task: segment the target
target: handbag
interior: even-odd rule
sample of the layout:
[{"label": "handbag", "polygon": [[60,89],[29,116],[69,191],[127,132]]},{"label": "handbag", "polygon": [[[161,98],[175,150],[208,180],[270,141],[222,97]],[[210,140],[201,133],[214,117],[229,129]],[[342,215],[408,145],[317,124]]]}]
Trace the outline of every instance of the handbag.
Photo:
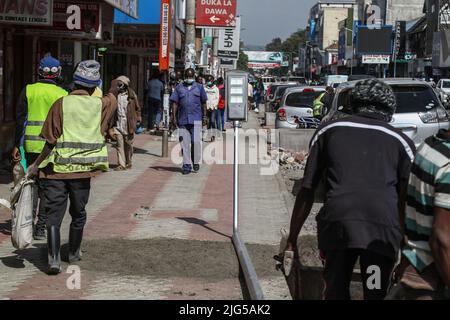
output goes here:
[{"label": "handbag", "polygon": [[33,244],[33,206],[36,186],[35,181],[25,177],[14,189],[12,194],[10,203],[12,211],[11,217],[12,225],[11,240],[14,247],[20,250],[25,249]]}]

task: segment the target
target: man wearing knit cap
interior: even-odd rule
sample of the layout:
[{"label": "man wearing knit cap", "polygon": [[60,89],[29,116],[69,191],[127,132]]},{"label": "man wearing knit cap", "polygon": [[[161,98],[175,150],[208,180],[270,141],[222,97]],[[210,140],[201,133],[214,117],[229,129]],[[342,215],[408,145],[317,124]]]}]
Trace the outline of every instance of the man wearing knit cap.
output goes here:
[{"label": "man wearing knit cap", "polygon": [[317,217],[318,231],[318,243],[324,262],[324,298],[328,300],[350,300],[349,288],[355,263],[359,259],[365,299],[370,300],[384,299],[390,284],[391,275],[398,256],[403,238],[402,219],[405,207],[400,205],[405,198],[409,174],[415,151],[414,143],[400,131],[389,125],[396,110],[396,98],[391,88],[383,82],[376,79],[369,79],[357,83],[351,94],[352,100],[353,115],[322,124],[313,137],[310,146],[310,151],[301,190],[298,195],[292,217],[289,239],[285,252],[298,252],[297,245],[298,235],[312,208],[315,192],[321,180],[325,179],[325,203]]},{"label": "man wearing knit cap", "polygon": [[[19,148],[23,145],[25,153],[25,158],[27,166],[33,163],[44,148],[45,141],[39,137],[44,122],[51,107],[56,100],[67,95],[66,91],[56,85],[56,81],[59,77],[61,73],[60,61],[48,55],[40,61],[38,70],[39,78],[38,82],[28,85],[20,94],[16,117],[15,146],[12,153],[12,159],[14,163],[20,162],[22,158]],[[37,215],[37,221],[34,230],[34,236],[35,240],[45,240],[46,220],[44,205],[44,199],[38,180],[38,196],[33,206],[34,217]],[[39,203],[39,210],[37,213],[38,201]]]},{"label": "man wearing knit cap", "polygon": [[100,66],[98,62],[91,60],[80,62],[73,76],[75,90],[71,92],[69,96],[59,99],[53,104],[46,119],[40,135],[46,142],[44,149],[35,162],[29,169],[29,175],[33,177],[39,174],[42,184],[46,205],[47,220],[48,274],[53,275],[60,273],[60,229],[66,210],[70,198],[70,206],[69,210],[72,220],[69,233],[69,264],[81,260],[81,245],[83,233],[87,217],[86,208],[90,193],[90,183],[92,176],[97,172],[109,170],[107,146],[106,148],[105,137],[108,131],[113,125],[113,121],[117,106],[117,98],[118,92],[117,81],[112,81],[110,93],[102,98],[91,96],[100,82]]},{"label": "man wearing knit cap", "polygon": [[137,123],[141,121],[141,111],[137,95],[130,87],[130,79],[125,76],[121,76],[115,80],[117,80],[119,90],[118,101],[118,105],[115,120],[114,134],[117,141],[117,149],[119,166],[114,170],[119,171],[127,170],[132,168],[133,142],[136,129]]}]

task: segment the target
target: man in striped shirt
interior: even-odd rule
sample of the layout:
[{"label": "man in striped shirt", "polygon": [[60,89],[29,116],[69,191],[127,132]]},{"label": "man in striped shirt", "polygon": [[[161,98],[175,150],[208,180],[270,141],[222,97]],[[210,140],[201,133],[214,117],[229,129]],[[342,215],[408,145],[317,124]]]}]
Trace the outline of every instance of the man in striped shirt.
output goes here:
[{"label": "man in striped shirt", "polygon": [[413,166],[409,182],[405,221],[406,229],[406,245],[403,251],[404,260],[402,264],[404,271],[401,283],[405,290],[405,299],[438,299],[443,297],[445,286],[450,287],[450,136],[449,131],[442,130],[435,136],[428,138],[419,149]]},{"label": "man in striped shirt", "polygon": [[[396,101],[392,89],[384,83],[375,79],[358,82],[351,94],[354,115],[322,124],[313,138],[301,190],[297,198],[292,217],[290,233],[286,250],[297,252],[296,244],[299,233],[311,210],[314,200],[314,194],[321,180],[325,178],[325,202],[317,218],[318,226],[318,243],[324,259],[324,277],[325,285],[324,298],[328,300],[350,300],[349,288],[355,263],[359,258],[364,291],[364,298],[368,300],[377,300],[385,298],[390,282],[393,269],[399,255],[403,234],[401,226],[401,204],[405,201],[407,185],[415,150],[413,142],[403,133],[389,125],[396,108]],[[372,281],[374,274],[377,279]]]}]

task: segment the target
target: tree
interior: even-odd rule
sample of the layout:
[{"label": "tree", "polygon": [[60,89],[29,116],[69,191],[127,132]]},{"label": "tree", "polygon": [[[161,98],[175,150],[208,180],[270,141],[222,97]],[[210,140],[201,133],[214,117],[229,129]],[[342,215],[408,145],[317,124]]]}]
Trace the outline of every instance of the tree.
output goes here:
[{"label": "tree", "polygon": [[295,32],[291,34],[289,38],[284,41],[280,38],[274,38],[270,43],[266,45],[266,50],[269,51],[286,52],[293,53],[293,57],[297,57],[300,44],[305,43],[307,39],[307,35],[306,30],[300,29]]},{"label": "tree", "polygon": [[279,38],[274,38],[270,43],[266,45],[266,51],[281,51],[282,45],[283,44],[282,39],[278,37]]},{"label": "tree", "polygon": [[239,70],[248,72],[249,71],[248,64],[249,60],[248,55],[244,53],[245,52],[241,50],[239,56],[237,63],[237,69]]}]

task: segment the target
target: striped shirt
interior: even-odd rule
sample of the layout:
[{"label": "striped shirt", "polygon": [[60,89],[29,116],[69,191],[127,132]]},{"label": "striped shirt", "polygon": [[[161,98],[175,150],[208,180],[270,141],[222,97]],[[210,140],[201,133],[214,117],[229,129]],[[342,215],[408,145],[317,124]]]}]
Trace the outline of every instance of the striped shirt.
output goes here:
[{"label": "striped shirt", "polygon": [[408,189],[408,195],[406,211],[406,234],[408,238],[408,242],[403,253],[417,270],[421,271],[433,263],[434,261],[429,244],[434,218],[434,207],[450,209],[450,136],[446,130],[441,130],[437,135],[429,138],[423,143],[419,149],[411,172]]}]

